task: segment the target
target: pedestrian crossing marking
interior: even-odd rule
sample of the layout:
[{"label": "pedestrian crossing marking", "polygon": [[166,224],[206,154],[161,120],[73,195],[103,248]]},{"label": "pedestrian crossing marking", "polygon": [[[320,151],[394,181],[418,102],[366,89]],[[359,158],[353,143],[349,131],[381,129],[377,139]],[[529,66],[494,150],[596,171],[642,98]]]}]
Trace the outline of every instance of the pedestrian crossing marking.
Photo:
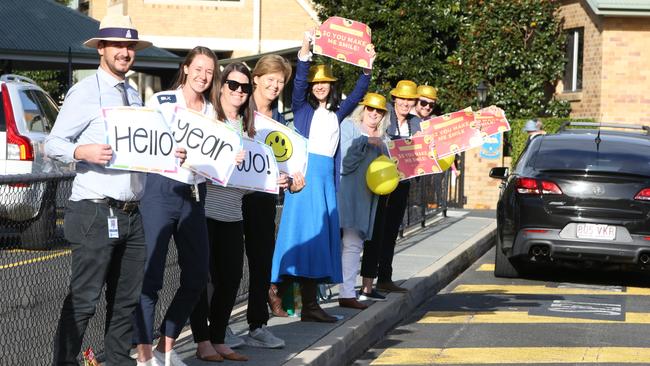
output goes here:
[{"label": "pedestrian crossing marking", "polygon": [[494,264],[486,263],[487,264],[483,264],[475,271],[483,271],[488,272],[486,271],[493,272],[495,268],[495,266]]},{"label": "pedestrian crossing marking", "polygon": [[626,287],[624,291],[617,291],[613,289],[582,288],[562,287],[549,287],[541,285],[460,285],[452,290],[452,293],[470,293],[509,294],[559,295],[627,295],[650,296],[650,288],[630,287]]},{"label": "pedestrian crossing marking", "polygon": [[421,319],[416,323],[425,324],[522,324],[526,323],[537,324],[564,323],[598,324],[598,323],[643,324],[650,324],[650,313],[626,312],[624,321],[614,320],[594,319],[567,317],[532,315],[524,311],[497,311],[475,312],[435,311],[430,311]]},{"label": "pedestrian crossing marking", "polygon": [[614,347],[493,347],[479,348],[475,347],[469,348],[393,348],[387,349],[369,365],[419,365],[442,364],[529,364],[552,363],[560,364],[617,363],[647,363],[650,358],[650,348]]}]

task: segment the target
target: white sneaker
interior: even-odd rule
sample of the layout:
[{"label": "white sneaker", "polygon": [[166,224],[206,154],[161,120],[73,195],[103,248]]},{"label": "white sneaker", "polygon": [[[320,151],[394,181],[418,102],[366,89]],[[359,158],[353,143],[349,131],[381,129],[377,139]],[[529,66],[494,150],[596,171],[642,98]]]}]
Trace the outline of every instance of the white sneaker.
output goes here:
[{"label": "white sneaker", "polygon": [[240,337],[234,334],[230,327],[226,327],[224,343],[227,346],[232,349],[237,348],[245,344],[245,341]]},{"label": "white sneaker", "polygon": [[246,345],[253,347],[266,348],[281,348],[285,346],[285,341],[273,335],[264,325],[260,328],[258,328],[248,333],[248,334],[245,338]]},{"label": "white sneaker", "polygon": [[150,359],[146,361],[142,362],[136,360],[136,365],[139,366],[164,366],[164,359],[163,357],[162,362],[159,358],[158,359],[154,353],[154,356]]},{"label": "white sneaker", "polygon": [[154,358],[161,362],[161,366],[188,366],[173,349],[165,353],[160,352],[155,349],[153,350]]}]

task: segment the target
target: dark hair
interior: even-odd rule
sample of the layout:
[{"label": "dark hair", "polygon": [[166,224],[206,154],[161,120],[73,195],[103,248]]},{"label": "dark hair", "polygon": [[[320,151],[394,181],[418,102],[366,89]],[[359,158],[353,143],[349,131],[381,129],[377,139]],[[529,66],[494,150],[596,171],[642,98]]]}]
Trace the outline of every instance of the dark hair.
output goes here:
[{"label": "dark hair", "polygon": [[[326,107],[329,111],[336,112],[339,108],[339,106],[341,99],[336,82],[329,82],[330,86],[330,91],[327,98]],[[313,94],[312,91],[313,85],[316,83],[309,83],[309,87],[307,91],[307,100],[310,105],[316,110],[319,106],[319,102]]]},{"label": "dark hair", "polygon": [[[240,107],[238,112],[243,118],[242,126],[244,131],[247,132],[248,136],[252,138],[255,134],[253,110],[250,101],[252,98],[252,92],[247,95],[246,101]],[[249,83],[252,83],[252,79],[251,74],[247,66],[239,62],[228,64],[222,71],[219,86],[224,85],[230,73],[235,72],[239,72],[245,75],[249,79]],[[216,94],[216,100],[215,107],[218,119],[226,122],[227,118],[221,104],[220,98],[221,96],[221,87],[219,87]]]},{"label": "dark hair", "polygon": [[214,68],[212,81],[210,86],[203,93],[204,97],[211,102],[214,107],[216,104],[216,100],[217,92],[220,88],[220,74],[218,62],[218,58],[212,50],[202,46],[197,46],[189,52],[180,66],[174,82],[173,83],[171,89],[176,89],[184,85],[188,76],[184,71],[185,66],[189,67],[194,59],[198,55],[204,55],[211,59],[214,63]]}]

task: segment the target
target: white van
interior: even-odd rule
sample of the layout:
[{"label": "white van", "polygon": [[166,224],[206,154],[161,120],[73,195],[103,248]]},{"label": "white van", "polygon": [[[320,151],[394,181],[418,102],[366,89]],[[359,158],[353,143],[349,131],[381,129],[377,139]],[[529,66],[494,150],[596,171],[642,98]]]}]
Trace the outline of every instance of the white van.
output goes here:
[{"label": "white van", "polygon": [[[50,96],[32,80],[18,75],[1,75],[0,80],[0,176],[47,173],[66,170],[64,166],[46,157],[44,151],[44,140],[51,130],[58,114],[58,106]],[[3,236],[8,232],[14,232],[20,235],[21,247],[31,249],[49,247],[46,243],[54,234],[56,227],[56,207],[55,203],[57,184],[56,180],[30,183],[16,182],[0,184],[0,226]]]}]

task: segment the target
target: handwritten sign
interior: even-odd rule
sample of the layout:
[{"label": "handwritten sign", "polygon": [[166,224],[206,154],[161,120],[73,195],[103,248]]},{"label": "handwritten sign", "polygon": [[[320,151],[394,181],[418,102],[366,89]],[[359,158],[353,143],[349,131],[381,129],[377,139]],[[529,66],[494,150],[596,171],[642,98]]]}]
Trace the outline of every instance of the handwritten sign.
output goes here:
[{"label": "handwritten sign", "polygon": [[483,141],[479,127],[474,120],[474,113],[470,110],[463,110],[437,117],[421,122],[420,126],[423,134],[432,136],[438,154],[438,158],[442,158],[447,156],[456,154],[482,145]]},{"label": "handwritten sign", "polygon": [[371,44],[371,30],[366,24],[351,20],[339,17],[331,17],[324,22],[315,33],[315,41],[313,50],[315,54],[320,54],[346,63],[365,68],[371,68],[370,60]]},{"label": "handwritten sign", "polygon": [[243,147],[246,152],[245,159],[233,172],[228,182],[228,186],[230,186],[275,194],[279,194],[279,188],[277,182],[279,175],[278,167],[271,147],[263,143],[247,138],[243,138]]},{"label": "handwritten sign", "polygon": [[262,114],[255,112],[255,127],[256,131],[255,140],[270,146],[273,151],[276,160],[280,171],[290,175],[296,172],[301,172],[306,175],[308,156],[307,143],[307,139],[292,129]]},{"label": "handwritten sign", "polygon": [[236,156],[242,148],[242,140],[238,132],[225,123],[217,121],[199,113],[177,106],[174,115],[171,125],[171,130],[176,142],[187,150],[187,156],[183,166],[205,177],[222,186],[226,185],[235,167],[235,160]]},{"label": "handwritten sign", "polygon": [[511,129],[503,110],[493,105],[475,112],[474,117],[478,125],[483,136],[489,136],[508,131]]},{"label": "handwritten sign", "polygon": [[151,172],[170,172],[176,170],[177,162],[175,155],[176,143],[161,113],[153,109],[138,107],[115,107],[102,109],[106,133],[107,144],[111,145],[113,152],[113,156],[107,167],[112,169]]},{"label": "handwritten sign", "polygon": [[432,142],[432,137],[429,135],[420,135],[415,137],[407,139],[398,139],[389,141],[387,145],[391,159],[396,162],[398,170],[400,174],[400,180],[403,180],[418,176],[439,173],[443,171],[438,164]]}]

